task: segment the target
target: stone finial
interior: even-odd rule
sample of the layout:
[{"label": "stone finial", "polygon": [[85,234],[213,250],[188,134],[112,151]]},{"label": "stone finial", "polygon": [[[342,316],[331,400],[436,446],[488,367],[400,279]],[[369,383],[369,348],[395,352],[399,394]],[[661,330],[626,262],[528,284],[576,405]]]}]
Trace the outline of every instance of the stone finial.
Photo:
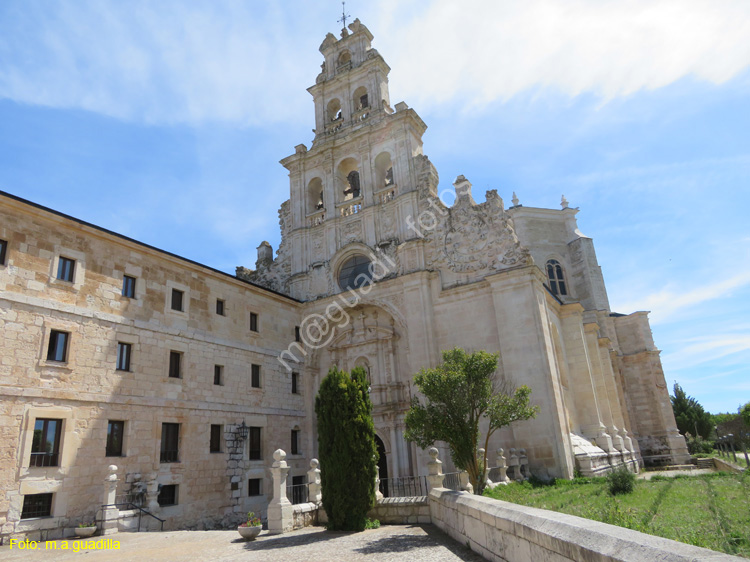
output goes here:
[{"label": "stone finial", "polygon": [[498,475],[497,479],[499,484],[506,484],[509,480],[507,476],[507,469],[506,460],[504,456],[504,448],[499,448],[496,453],[496,461],[498,469]]},{"label": "stone finial", "polygon": [[274,467],[281,466],[285,466],[286,464],[285,459],[287,455],[283,449],[278,449],[273,452],[273,457],[275,461],[273,464]]},{"label": "stone finial", "polygon": [[569,203],[567,199],[566,199],[564,195],[562,195],[561,200],[561,205],[562,209],[565,209],[569,207]]},{"label": "stone finial", "polygon": [[289,468],[285,460],[286,454],[282,449],[278,449],[272,454],[275,460],[270,470],[272,474],[272,487],[273,497],[268,506],[268,528],[270,534],[278,534],[291,531],[293,527],[293,507],[287,496],[287,479]]},{"label": "stone finial", "polygon": [[438,449],[436,447],[432,447],[428,449],[428,454],[430,457],[432,461],[438,461],[438,457],[439,453]]},{"label": "stone finial", "polygon": [[269,264],[273,261],[273,249],[269,242],[263,240],[257,248],[257,258],[256,267]]},{"label": "stone finial", "polygon": [[380,475],[379,468],[376,464],[376,474],[374,484],[375,493],[376,501],[381,500],[382,500],[384,496],[380,490]]},{"label": "stone finial", "polygon": [[516,194],[516,192],[513,192],[513,195],[512,200],[513,206],[518,206],[519,204],[519,200]]},{"label": "stone finial", "polygon": [[466,470],[459,472],[459,483],[461,491],[465,491],[473,494],[473,486],[470,481],[468,473]]},{"label": "stone finial", "polygon": [[528,480],[529,476],[528,458],[525,449],[521,448],[519,452],[518,480]]},{"label": "stone finial", "polygon": [[308,487],[308,501],[315,503],[319,503],[322,501],[321,484],[321,472],[319,468],[319,461],[313,457],[310,462],[310,469],[307,473]]},{"label": "stone finial", "polygon": [[438,448],[432,447],[428,451],[431,460],[427,462],[428,470],[428,475],[427,479],[431,489],[443,487],[444,477],[442,470],[442,462],[438,458]]}]

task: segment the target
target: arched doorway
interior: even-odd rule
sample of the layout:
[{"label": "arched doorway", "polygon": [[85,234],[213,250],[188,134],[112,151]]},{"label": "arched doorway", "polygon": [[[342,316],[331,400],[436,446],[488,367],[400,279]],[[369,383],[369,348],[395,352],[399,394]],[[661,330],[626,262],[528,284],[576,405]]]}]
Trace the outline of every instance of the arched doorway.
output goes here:
[{"label": "arched doorway", "polygon": [[388,482],[387,480],[388,476],[387,461],[385,447],[383,442],[379,436],[375,435],[375,439],[378,455],[378,459],[377,463],[379,471],[380,483],[380,490],[384,497],[389,497],[388,490]]}]

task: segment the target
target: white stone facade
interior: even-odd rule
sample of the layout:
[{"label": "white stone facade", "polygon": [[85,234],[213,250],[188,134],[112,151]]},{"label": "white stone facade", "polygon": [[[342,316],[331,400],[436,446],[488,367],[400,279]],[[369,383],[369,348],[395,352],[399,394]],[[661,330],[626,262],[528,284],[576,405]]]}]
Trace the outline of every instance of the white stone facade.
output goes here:
[{"label": "white stone facade", "polygon": [[[369,370],[376,428],[382,452],[381,478],[428,473],[423,454],[403,440],[405,414],[415,390],[411,378],[420,369],[438,364],[441,350],[458,346],[500,353],[499,375],[532,388],[532,400],[542,406],[538,417],[498,432],[490,450],[525,447],[532,474],[571,478],[575,468],[593,474],[623,463],[684,462],[688,454],[674,422],[658,351],[653,343],[646,313],[612,314],[591,239],[577,231],[576,212],[564,202],[560,210],[509,206],[492,190],[481,205],[474,202],[469,180],[457,178],[455,202],[438,192],[438,173],[421,149],[426,125],[404,102],[390,106],[387,64],[371,45],[372,34],[357,20],[339,40],[329,33],[320,48],[326,60],[314,87],[316,134],[311,148],[300,145],[282,163],[290,173],[290,198],[279,209],[282,241],[276,257],[267,241],[259,245],[256,269],[238,268],[236,278],[10,196],[0,196],[0,240],[7,242],[5,261],[0,266],[0,325],[3,349],[0,369],[0,532],[4,537],[50,530],[50,538],[96,514],[109,464],[118,465],[118,494],[143,492],[142,500],[173,527],[206,527],[241,520],[247,511],[267,513],[271,451],[288,450],[289,483],[306,474],[310,459],[318,455],[313,400],[321,380],[333,363],[346,370],[360,364]],[[21,519],[25,495],[52,494],[49,517]],[[108,430],[123,429],[121,454],[107,457]],[[377,282],[345,291],[370,262]],[[45,443],[34,442],[34,429],[45,420],[56,420]],[[159,506],[159,490],[167,486],[170,493],[176,492],[176,505]],[[60,279],[61,258],[75,262],[70,280]],[[316,340],[311,318],[328,321]],[[253,430],[242,440],[237,427],[243,423]],[[126,278],[135,279],[133,295],[126,295]],[[450,465],[446,449],[440,455]]]}]

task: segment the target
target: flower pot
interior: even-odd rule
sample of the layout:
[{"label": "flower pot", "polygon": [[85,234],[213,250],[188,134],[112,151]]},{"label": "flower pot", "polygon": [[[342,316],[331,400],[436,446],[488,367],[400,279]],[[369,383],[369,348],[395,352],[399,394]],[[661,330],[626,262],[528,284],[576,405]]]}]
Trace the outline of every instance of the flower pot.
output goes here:
[{"label": "flower pot", "polygon": [[248,526],[244,527],[239,525],[238,531],[243,538],[247,540],[253,540],[260,534],[262,527],[260,526]]},{"label": "flower pot", "polygon": [[80,537],[90,537],[96,532],[97,528],[95,525],[91,527],[81,527],[75,528],[75,534]]}]

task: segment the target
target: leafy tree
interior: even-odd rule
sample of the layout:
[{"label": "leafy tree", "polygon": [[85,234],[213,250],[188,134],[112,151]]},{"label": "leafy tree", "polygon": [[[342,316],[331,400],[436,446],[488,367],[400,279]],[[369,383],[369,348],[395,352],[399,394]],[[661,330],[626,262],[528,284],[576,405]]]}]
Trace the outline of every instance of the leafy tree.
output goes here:
[{"label": "leafy tree", "polygon": [[713,428],[712,418],[710,413],[706,412],[696,399],[687,395],[677,382],[675,382],[673,391],[675,395],[670,397],[676,422],[678,429],[683,436],[689,433],[694,436],[696,433],[702,438],[708,440]]},{"label": "leafy tree", "polygon": [[[415,383],[426,399],[424,406],[417,397],[412,398],[411,407],[405,418],[407,429],[405,436],[407,440],[416,442],[421,448],[427,448],[436,441],[443,441],[448,444],[453,461],[457,468],[467,471],[475,493],[481,495],[486,482],[487,452],[490,436],[498,429],[515,421],[533,418],[539,410],[538,406],[530,406],[529,401],[531,390],[525,386],[514,389],[507,384],[498,382],[495,377],[498,355],[480,351],[468,354],[462,349],[456,348],[448,351],[443,351],[443,363],[434,368],[421,370],[415,377]],[[477,459],[480,434],[480,421],[486,419],[489,425],[484,441],[485,458]]]},{"label": "leafy tree", "polygon": [[323,380],[315,402],[315,409],[317,416],[323,506],[329,518],[328,528],[332,530],[360,531],[365,529],[368,521],[366,515],[375,502],[376,455],[375,434],[371,413],[372,405],[369,397],[366,371],[360,367],[353,369],[350,374],[333,366]]},{"label": "leafy tree", "polygon": [[750,426],[750,402],[747,402],[740,410],[740,414],[745,424],[745,425]]}]

